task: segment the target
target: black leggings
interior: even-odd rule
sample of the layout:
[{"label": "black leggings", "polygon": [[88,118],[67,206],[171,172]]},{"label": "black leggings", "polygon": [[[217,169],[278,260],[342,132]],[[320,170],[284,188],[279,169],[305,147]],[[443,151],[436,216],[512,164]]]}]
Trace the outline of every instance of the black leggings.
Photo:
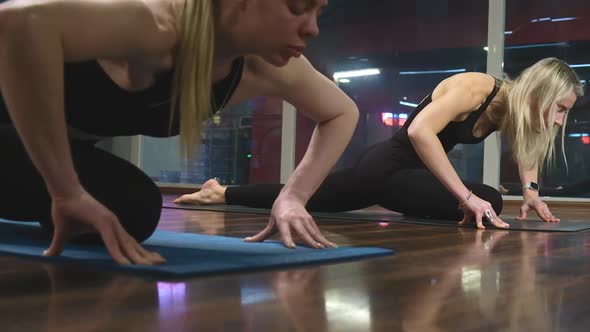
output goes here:
[{"label": "black leggings", "polygon": [[[116,214],[124,228],[138,241],[146,240],[154,231],[159,221],[162,203],[161,193],[152,180],[134,165],[122,159],[95,147],[92,141],[71,141],[72,155],[76,170],[83,186],[90,194]],[[52,229],[51,214],[51,201],[43,180],[33,164],[16,134],[0,134],[0,150],[4,157],[0,163],[0,184],[4,193],[0,202],[0,218],[10,219],[18,221],[38,221],[47,229]],[[99,236],[92,236],[93,243]]]},{"label": "black leggings", "polygon": [[[366,150],[354,167],[336,171],[328,176],[308,202],[307,209],[313,212],[336,212],[349,211],[379,205],[390,210],[417,217],[458,220],[463,218],[463,212],[457,209],[458,202],[454,197],[426,168],[404,168],[392,158],[395,153],[390,140],[375,145]],[[283,185],[279,184],[259,184],[244,186],[228,187],[224,195],[228,205],[239,205],[260,208],[271,208]],[[497,214],[501,213],[503,205],[502,197],[498,191],[491,187],[483,184],[464,181],[465,185],[476,195],[491,204]]]}]

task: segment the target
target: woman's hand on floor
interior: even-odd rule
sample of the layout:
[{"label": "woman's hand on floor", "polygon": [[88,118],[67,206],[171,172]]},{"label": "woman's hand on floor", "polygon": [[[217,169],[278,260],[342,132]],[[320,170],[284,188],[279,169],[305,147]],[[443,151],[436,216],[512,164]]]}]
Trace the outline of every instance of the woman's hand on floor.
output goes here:
[{"label": "woman's hand on floor", "polygon": [[547,204],[540,199],[537,194],[535,195],[526,195],[520,208],[520,216],[515,219],[522,221],[526,220],[529,211],[534,209],[540,218],[545,222],[558,222],[561,220],[555,217],[551,212]]},{"label": "woman's hand on floor", "polygon": [[473,194],[471,198],[464,203],[466,204],[461,207],[464,213],[464,218],[458,224],[463,225],[470,223],[472,219],[475,219],[476,223],[478,229],[485,229],[485,226],[483,224],[483,218],[486,218],[486,210],[490,211],[492,219],[487,221],[492,223],[495,227],[502,228],[509,228],[509,224],[503,221],[496,213],[490,203],[486,201],[481,199],[474,194]]},{"label": "woman's hand on floor", "polygon": [[284,245],[289,248],[295,248],[296,246],[293,240],[293,235],[298,236],[304,243],[313,248],[336,248],[335,244],[327,240],[321,233],[315,222],[302,203],[298,202],[297,200],[278,197],[272,208],[270,220],[266,228],[254,236],[246,238],[245,241],[250,242],[260,242],[266,240],[278,231]]},{"label": "woman's hand on floor", "polygon": [[145,249],[132,237],[126,231],[120,223],[116,215],[94,198],[82,188],[68,197],[52,198],[52,216],[54,228],[53,238],[50,246],[43,254],[47,256],[57,256],[61,254],[67,241],[79,235],[98,232],[101,237],[108,252],[118,264],[145,264],[150,265],[164,263],[165,259],[158,254]]}]

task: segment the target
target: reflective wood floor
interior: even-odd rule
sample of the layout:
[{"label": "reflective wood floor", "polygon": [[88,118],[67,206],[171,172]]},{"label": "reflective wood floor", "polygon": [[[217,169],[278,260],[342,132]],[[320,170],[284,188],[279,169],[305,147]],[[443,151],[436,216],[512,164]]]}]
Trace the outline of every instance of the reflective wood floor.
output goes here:
[{"label": "reflective wood floor", "polygon": [[[0,256],[0,331],[176,331],[522,331],[590,331],[590,231],[574,233],[551,233],[487,230],[395,224],[358,223],[320,219],[319,223],[325,236],[340,245],[377,246],[396,249],[396,256],[345,263],[281,270],[215,276],[170,282],[146,279],[130,275],[90,270],[75,266],[59,266]],[[266,224],[266,218],[260,215],[163,209],[161,229],[241,237],[254,234]],[[561,219],[589,218],[590,208],[568,207],[553,210]],[[507,215],[516,215],[516,207],[508,207]]]}]

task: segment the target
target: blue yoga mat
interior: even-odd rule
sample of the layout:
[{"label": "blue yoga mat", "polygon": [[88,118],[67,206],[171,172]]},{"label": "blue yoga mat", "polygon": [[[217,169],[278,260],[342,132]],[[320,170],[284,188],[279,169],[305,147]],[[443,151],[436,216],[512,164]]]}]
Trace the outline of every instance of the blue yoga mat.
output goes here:
[{"label": "blue yoga mat", "polygon": [[295,249],[287,249],[275,240],[262,243],[246,243],[237,238],[162,231],[158,231],[144,243],[145,247],[161,254],[168,260],[166,264],[151,266],[140,265],[122,266],[115,264],[110,257],[104,247],[96,245],[79,245],[69,244],[60,257],[43,257],[42,252],[49,246],[49,238],[37,224],[12,222],[0,219],[0,252],[15,255],[39,259],[45,261],[91,264],[98,267],[166,277],[180,277],[215,274],[230,272],[240,272],[264,269],[323,263],[390,255],[395,252],[388,249],[365,247],[342,247],[334,249],[313,249],[300,246]]}]

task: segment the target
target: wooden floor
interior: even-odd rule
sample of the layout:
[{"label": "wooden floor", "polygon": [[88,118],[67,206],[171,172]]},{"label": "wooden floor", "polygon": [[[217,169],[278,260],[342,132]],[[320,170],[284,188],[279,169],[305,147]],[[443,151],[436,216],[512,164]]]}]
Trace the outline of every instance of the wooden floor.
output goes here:
[{"label": "wooden floor", "polygon": [[[549,331],[590,331],[590,231],[574,233],[553,233],[486,230],[413,225],[343,222],[322,219],[318,220],[325,236],[340,245],[377,246],[396,249],[396,256],[346,263],[253,273],[222,275],[171,282],[151,280],[116,273],[91,271],[75,266],[65,267],[0,256],[0,331],[176,331]],[[165,209],[162,215],[161,229],[240,237],[252,235],[266,224],[266,217],[259,215]],[[561,218],[588,218],[589,207],[553,209]],[[517,214],[513,206],[506,214]]]}]

